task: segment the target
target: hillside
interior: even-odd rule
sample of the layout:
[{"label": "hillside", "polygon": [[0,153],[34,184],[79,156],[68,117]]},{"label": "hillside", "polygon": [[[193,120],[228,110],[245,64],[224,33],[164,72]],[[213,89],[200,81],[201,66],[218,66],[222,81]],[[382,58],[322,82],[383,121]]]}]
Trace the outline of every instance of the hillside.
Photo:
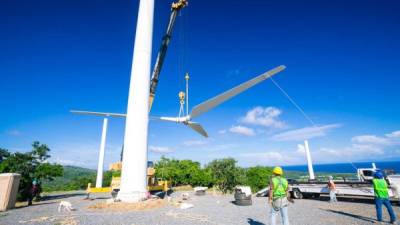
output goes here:
[{"label": "hillside", "polygon": [[85,189],[88,182],[95,183],[96,171],[94,170],[80,167],[70,166],[64,166],[63,176],[55,178],[53,181],[49,181],[43,182],[42,186],[43,190],[47,192],[49,191],[68,190],[72,190]]}]

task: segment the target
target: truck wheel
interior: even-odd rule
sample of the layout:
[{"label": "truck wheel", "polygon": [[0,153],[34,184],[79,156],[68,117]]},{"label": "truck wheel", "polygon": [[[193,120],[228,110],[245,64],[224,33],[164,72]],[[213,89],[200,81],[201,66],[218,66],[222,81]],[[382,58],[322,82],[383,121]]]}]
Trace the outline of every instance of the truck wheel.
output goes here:
[{"label": "truck wheel", "polygon": [[292,194],[293,198],[298,199],[302,199],[303,197],[303,195],[299,189],[293,189]]},{"label": "truck wheel", "polygon": [[315,193],[315,195],[314,193],[312,197],[316,199],[320,198],[320,194],[319,193]]}]

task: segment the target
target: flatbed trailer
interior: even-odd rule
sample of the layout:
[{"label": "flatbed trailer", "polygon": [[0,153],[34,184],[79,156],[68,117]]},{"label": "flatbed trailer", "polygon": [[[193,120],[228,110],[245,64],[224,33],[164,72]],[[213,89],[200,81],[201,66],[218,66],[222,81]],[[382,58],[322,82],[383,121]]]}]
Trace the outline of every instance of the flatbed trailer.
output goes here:
[{"label": "flatbed trailer", "polygon": [[[400,203],[400,174],[395,174],[395,170],[381,170],[376,167],[375,163],[372,163],[372,168],[357,168],[357,179],[352,179],[334,180],[336,188],[336,195],[341,196],[350,196],[367,197],[374,198],[374,191],[372,182],[375,172],[380,171],[384,174],[388,185],[390,200]],[[307,141],[305,141],[305,150],[307,161],[309,177],[309,181],[299,181],[291,179],[288,179],[289,184],[289,188],[288,190],[293,198],[297,199],[308,198],[317,198],[322,194],[329,194],[328,181],[323,181],[315,179],[311,156]],[[269,186],[257,192],[255,196],[268,196]]]},{"label": "flatbed trailer", "polygon": [[[289,182],[289,192],[292,198],[296,199],[311,198],[318,198],[322,195],[329,195],[329,189],[327,186],[327,182],[312,182]],[[336,195],[339,197],[363,197],[374,198],[374,191],[371,182],[347,182],[339,181],[335,182],[336,188]],[[395,186],[389,186],[389,192],[390,200],[396,202],[400,203],[400,200],[397,187]],[[255,194],[260,197],[264,196],[264,197],[268,196],[269,188],[270,187],[266,187]]]},{"label": "flatbed trailer", "polygon": [[[289,189],[290,194],[291,193],[292,197],[298,199],[310,197],[318,197],[322,194],[329,194],[329,189],[327,186],[327,182],[302,182],[300,183],[290,184]],[[341,196],[355,196],[370,197],[374,197],[374,191],[372,185],[372,183],[368,182],[335,182],[336,188],[336,195]],[[394,200],[399,200],[393,188],[389,187],[389,196]]]}]

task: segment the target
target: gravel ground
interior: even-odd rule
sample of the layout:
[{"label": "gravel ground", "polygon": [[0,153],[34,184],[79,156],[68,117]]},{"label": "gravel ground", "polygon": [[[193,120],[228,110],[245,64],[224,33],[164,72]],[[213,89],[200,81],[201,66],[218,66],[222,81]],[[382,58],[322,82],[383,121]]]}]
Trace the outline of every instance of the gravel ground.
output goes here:
[{"label": "gravel ground", "polygon": [[[266,203],[267,199],[263,197],[253,197],[253,206],[237,206],[232,204],[233,196],[229,195],[223,196],[219,195],[215,196],[208,194],[205,196],[195,196],[190,191],[191,199],[185,202],[194,204],[194,208],[182,210],[170,204],[158,209],[139,211],[109,211],[97,209],[88,209],[88,206],[104,202],[108,195],[96,195],[94,201],[84,200],[84,195],[71,194],[64,196],[55,196],[51,199],[40,202],[30,207],[22,207],[5,212],[0,213],[0,225],[27,224],[43,224],[76,225],[91,224],[95,225],[106,224],[118,224],[137,225],[174,224],[178,225],[182,224],[238,224],[265,225],[269,224],[268,217],[269,207]],[[324,199],[318,200],[299,200],[289,206],[289,217],[292,225],[359,225],[376,224],[375,217],[375,208],[371,201],[367,200],[361,200],[351,201],[347,199],[336,204],[330,204]],[[77,211],[57,213],[58,204],[62,200],[70,201]],[[393,206],[398,218],[400,215],[400,211],[399,206]],[[173,199],[177,199],[182,193],[172,193]],[[388,222],[388,216],[386,210],[384,210],[384,218]]]}]

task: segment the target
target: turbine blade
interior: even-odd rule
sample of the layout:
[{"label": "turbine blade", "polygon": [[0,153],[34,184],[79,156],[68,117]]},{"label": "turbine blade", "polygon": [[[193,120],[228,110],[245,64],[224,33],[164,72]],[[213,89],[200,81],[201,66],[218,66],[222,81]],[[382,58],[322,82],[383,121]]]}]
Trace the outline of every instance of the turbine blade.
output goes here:
[{"label": "turbine blade", "polygon": [[118,117],[125,118],[126,116],[126,114],[115,113],[101,112],[86,111],[74,110],[70,110],[71,113],[78,114],[92,115],[101,116],[107,116]]},{"label": "turbine blade", "polygon": [[188,126],[201,135],[207,138],[208,136],[208,134],[207,133],[199,123],[188,121],[190,122],[184,124]]},{"label": "turbine blade", "polygon": [[227,91],[208,100],[195,106],[192,110],[189,118],[193,118],[198,116],[204,113],[226,101],[235,96],[254,86],[259,83],[280,72],[286,68],[284,65],[281,65],[258,76],[239,85]]},{"label": "turbine blade", "polygon": [[162,121],[175,122],[177,123],[181,121],[180,120],[178,117],[160,117],[150,116],[149,119],[152,120],[158,120]]}]

